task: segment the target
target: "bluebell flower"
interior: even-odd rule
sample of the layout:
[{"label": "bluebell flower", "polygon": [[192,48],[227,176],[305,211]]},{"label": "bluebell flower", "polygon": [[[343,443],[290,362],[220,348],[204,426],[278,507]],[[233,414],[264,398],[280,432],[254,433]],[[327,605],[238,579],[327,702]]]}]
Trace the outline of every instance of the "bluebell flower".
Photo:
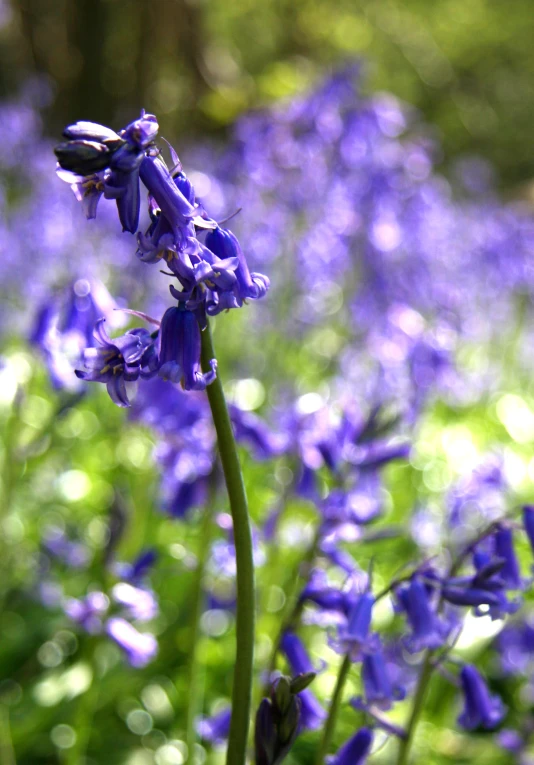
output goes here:
[{"label": "bluebell flower", "polygon": [[522,581],[520,573],[519,564],[514,549],[512,528],[500,524],[493,537],[494,543],[495,555],[505,563],[500,570],[500,575],[504,580],[508,589],[520,589],[522,586]]},{"label": "bluebell flower", "polygon": [[328,760],[328,765],[363,765],[369,754],[373,741],[373,734],[371,730],[367,728],[362,728],[341,747],[336,754]]},{"label": "bluebell flower", "polygon": [[[217,229],[209,231],[206,236],[206,246],[216,255],[223,260],[236,258],[238,262],[236,273],[237,282],[234,291],[234,299],[237,306],[241,305],[245,299],[258,299],[264,296],[270,286],[269,279],[260,273],[250,273],[246,259],[237,239],[231,231],[218,227]],[[217,302],[212,308],[211,313],[218,313],[221,303]]]},{"label": "bluebell flower", "polygon": [[45,549],[55,557],[61,560],[70,568],[82,568],[86,567],[90,559],[89,549],[85,544],[71,540],[63,530],[57,527],[48,527],[43,534],[43,545]]},{"label": "bluebell flower", "polygon": [[58,173],[62,180],[69,182],[79,200],[84,203],[84,211],[89,218],[95,217],[97,203],[103,191],[105,198],[116,200],[120,220],[124,230],[133,233],[137,230],[140,206],[139,169],[147,148],[157,135],[158,125],[155,116],[146,114],[143,110],[139,119],[131,123],[118,134],[106,127],[91,122],[79,122],[66,128],[64,134],[68,141],[56,147],[55,152],[62,172]]},{"label": "bluebell flower", "polygon": [[352,661],[359,661],[365,652],[373,652],[379,648],[378,636],[370,633],[372,611],[375,601],[373,595],[369,592],[365,592],[359,598],[352,608],[348,616],[347,624],[339,629],[337,640],[331,640],[332,646],[339,652],[350,655]]},{"label": "bluebell flower", "polygon": [[405,697],[405,689],[399,686],[394,685],[389,675],[388,666],[381,650],[364,654],[361,674],[364,692],[364,698],[355,699],[350,703],[357,709],[365,709],[371,706],[375,706],[383,710],[390,710],[394,701],[401,700]]},{"label": "bluebell flower", "polygon": [[418,652],[424,649],[435,649],[443,645],[447,632],[447,627],[437,616],[431,604],[430,598],[426,588],[418,576],[414,576],[411,580],[409,586],[405,588],[398,588],[397,593],[413,633],[405,640],[406,646],[410,652]]},{"label": "bluebell flower", "polygon": [[280,648],[286,656],[290,666],[293,675],[306,674],[312,672],[317,672],[302,641],[296,634],[290,631],[286,631],[283,635],[280,644]]},{"label": "bluebell flower", "polygon": [[210,360],[211,372],[202,373],[200,366],[201,340],[201,330],[195,314],[181,306],[167,309],[161,323],[159,363],[158,376],[176,383],[180,382],[185,390],[203,390],[215,379],[217,363],[215,359]]},{"label": "bluebell flower", "polygon": [[86,176],[78,175],[72,171],[64,170],[60,167],[56,172],[59,178],[70,185],[73,192],[77,200],[81,203],[83,213],[88,220],[96,218],[98,204],[105,191],[106,181],[110,174],[110,170],[106,170]]},{"label": "bluebell flower", "polygon": [[211,717],[203,717],[198,720],[196,724],[196,729],[200,738],[213,744],[219,744],[226,741],[229,733],[231,718],[231,707],[226,707]]},{"label": "bluebell flower", "polygon": [[452,604],[460,606],[471,606],[478,607],[484,605],[490,606],[498,608],[501,604],[501,598],[495,593],[485,589],[470,587],[463,588],[458,586],[447,585],[442,588],[442,595],[445,600]]},{"label": "bluebell flower", "polygon": [[116,405],[127,408],[130,404],[127,394],[125,383],[137,380],[140,375],[149,376],[154,373],[152,351],[154,342],[149,332],[143,329],[131,330],[124,335],[113,339],[109,338],[104,328],[105,319],[100,319],[95,328],[94,335],[102,347],[86,349],[83,355],[84,364],[88,371],[76,370],[76,375],[81,379],[88,381],[105,383],[110,396]]},{"label": "bluebell flower", "polygon": [[327,716],[326,712],[314,694],[310,689],[307,688],[298,694],[301,702],[300,719],[300,728],[303,730],[316,730],[322,727]]},{"label": "bluebell flower", "polygon": [[109,601],[107,597],[103,592],[97,591],[89,593],[86,597],[80,599],[70,598],[65,601],[63,606],[64,610],[68,617],[78,624],[86,631],[90,634],[97,634],[102,629],[102,619],[109,607]]},{"label": "bluebell flower", "polygon": [[491,729],[495,728],[502,720],[505,714],[505,709],[499,697],[491,695],[481,675],[473,665],[466,665],[461,669],[460,678],[464,697],[465,707],[457,722],[468,731],[480,727]]},{"label": "bluebell flower", "polygon": [[530,505],[525,505],[523,508],[523,522],[525,530],[531,548],[534,552],[534,506]]},{"label": "bluebell flower", "polygon": [[151,194],[173,231],[186,224],[194,218],[196,213],[194,205],[182,194],[161,157],[145,156],[140,166],[140,178]]},{"label": "bluebell flower", "polygon": [[125,653],[129,662],[133,667],[140,668],[144,667],[154,659],[158,650],[158,645],[155,637],[149,633],[140,633],[136,628],[123,618],[119,617],[111,617],[107,622],[105,628],[107,633],[120,647]]},{"label": "bluebell flower", "polygon": [[281,454],[287,446],[287,440],[283,434],[274,432],[259,416],[251,412],[245,411],[235,405],[230,404],[229,411],[236,438],[240,443],[244,443],[250,446],[256,459],[270,459]]},{"label": "bluebell flower", "polygon": [[145,588],[136,587],[128,582],[119,582],[113,586],[111,593],[112,599],[124,608],[129,618],[139,621],[148,621],[154,618],[158,613],[158,605],[153,592]]},{"label": "bluebell flower", "polygon": [[301,599],[310,601],[316,605],[322,610],[335,612],[346,617],[348,613],[352,608],[354,604],[354,596],[350,593],[345,592],[329,585],[325,573],[314,568],[301,594]]}]

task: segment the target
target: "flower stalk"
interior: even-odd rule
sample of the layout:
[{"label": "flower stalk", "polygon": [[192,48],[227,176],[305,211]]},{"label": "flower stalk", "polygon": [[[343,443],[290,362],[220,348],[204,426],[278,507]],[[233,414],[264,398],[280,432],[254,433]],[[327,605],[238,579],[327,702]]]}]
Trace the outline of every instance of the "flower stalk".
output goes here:
[{"label": "flower stalk", "polygon": [[351,659],[349,654],[346,654],[340,666],[334,691],[323,731],[323,735],[318,748],[315,765],[323,765],[333,736],[338,712],[345,684],[351,665]]},{"label": "flower stalk", "polygon": [[[227,765],[244,765],[246,758],[246,750],[250,716],[254,643],[255,603],[255,592],[252,541],[246,494],[233,431],[219,374],[206,389],[216,431],[220,456],[232,514],[236,561],[237,601],[236,626],[236,651],[232,698],[232,713],[227,754]],[[202,333],[201,359],[203,370],[209,370],[211,361],[215,356],[210,325]]]}]

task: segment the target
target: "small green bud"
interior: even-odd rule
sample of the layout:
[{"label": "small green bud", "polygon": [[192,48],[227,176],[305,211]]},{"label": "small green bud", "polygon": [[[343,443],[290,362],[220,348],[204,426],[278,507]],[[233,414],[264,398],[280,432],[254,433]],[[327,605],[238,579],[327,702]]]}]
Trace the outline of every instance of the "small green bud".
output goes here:
[{"label": "small green bud", "polygon": [[312,672],[307,672],[309,673],[300,674],[293,678],[290,683],[290,690],[292,694],[296,694],[306,689],[316,677],[316,673]]}]

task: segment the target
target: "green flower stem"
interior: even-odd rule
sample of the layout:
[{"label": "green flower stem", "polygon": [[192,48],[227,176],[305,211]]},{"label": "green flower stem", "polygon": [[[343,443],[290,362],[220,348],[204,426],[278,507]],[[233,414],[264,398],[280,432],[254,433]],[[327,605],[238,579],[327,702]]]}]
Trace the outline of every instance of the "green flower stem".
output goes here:
[{"label": "green flower stem", "polygon": [[412,710],[406,729],[406,737],[401,739],[397,758],[396,765],[407,765],[411,747],[415,731],[421,712],[423,708],[429,683],[434,667],[432,660],[432,652],[427,650],[421,669],[416,688]]},{"label": "green flower stem", "polygon": [[16,765],[16,758],[11,737],[9,717],[9,707],[3,704],[0,704],[0,762],[4,765]]},{"label": "green flower stem", "polygon": [[339,707],[345,684],[351,664],[350,656],[346,654],[340,666],[337,679],[326,722],[323,731],[323,735],[319,747],[315,761],[315,765],[323,765],[330,746],[335,727]]},{"label": "green flower stem", "polygon": [[199,547],[197,553],[197,560],[193,588],[193,601],[191,609],[191,621],[192,625],[190,640],[187,690],[189,699],[187,715],[187,726],[186,741],[189,761],[194,762],[194,745],[196,741],[195,719],[199,709],[200,668],[199,655],[199,650],[201,642],[200,623],[205,602],[203,583],[209,553],[212,534],[212,518],[216,495],[216,480],[212,480],[209,495],[204,511],[200,530]]},{"label": "green flower stem", "polygon": [[[219,374],[215,381],[207,387],[207,394],[217,435],[219,451],[229,498],[232,517],[236,556],[237,605],[236,624],[236,650],[232,696],[232,711],[226,765],[245,765],[247,740],[250,718],[254,641],[255,602],[254,570],[251,531],[245,490],[234,435]],[[210,360],[216,358],[209,324],[202,334],[201,358],[203,370],[208,370]]]}]

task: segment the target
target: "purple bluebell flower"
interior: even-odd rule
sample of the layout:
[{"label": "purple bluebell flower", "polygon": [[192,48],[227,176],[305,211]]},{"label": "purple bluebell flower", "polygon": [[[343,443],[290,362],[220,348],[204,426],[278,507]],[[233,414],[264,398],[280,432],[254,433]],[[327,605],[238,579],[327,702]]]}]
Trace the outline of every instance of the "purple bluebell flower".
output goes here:
[{"label": "purple bluebell flower", "polygon": [[305,674],[316,671],[304,645],[300,638],[294,632],[286,631],[283,635],[280,644],[280,648],[286,656],[290,666],[293,675]]},{"label": "purple bluebell flower", "polygon": [[215,379],[217,363],[215,359],[210,360],[211,371],[203,374],[200,368],[201,330],[195,314],[181,306],[168,308],[163,317],[161,327],[161,342],[159,358],[159,376],[175,383],[180,382],[185,390],[203,390]]},{"label": "purple bluebell flower", "polygon": [[111,339],[107,334],[104,328],[105,319],[100,319],[96,324],[94,335],[102,348],[87,348],[83,355],[84,364],[88,371],[76,370],[76,375],[82,380],[105,383],[110,396],[116,405],[127,408],[130,404],[127,394],[125,383],[137,380],[141,374],[148,376],[156,372],[152,368],[152,356],[151,351],[154,342],[152,337],[146,329],[134,329],[119,337]]},{"label": "purple bluebell flower", "polygon": [[457,586],[447,585],[442,588],[442,595],[445,600],[452,604],[460,606],[472,606],[477,607],[482,605],[486,605],[498,608],[501,604],[501,599],[498,594],[485,589],[470,587],[464,588]]},{"label": "purple bluebell flower", "polygon": [[158,613],[158,605],[153,593],[145,588],[136,587],[128,582],[119,582],[113,586],[111,593],[112,599],[124,608],[129,618],[139,621],[148,621],[154,618]]},{"label": "purple bluebell flower", "polygon": [[332,611],[345,616],[352,609],[354,598],[351,594],[329,585],[325,573],[314,568],[301,594],[301,599],[310,601],[319,607],[322,611]]},{"label": "purple bluebell flower", "polygon": [[405,688],[393,684],[389,674],[388,665],[381,650],[364,654],[362,665],[362,680],[364,691],[364,698],[355,699],[350,703],[358,709],[364,709],[370,706],[375,706],[383,710],[390,710],[394,701],[401,700],[405,697]]},{"label": "purple bluebell flower", "polygon": [[157,641],[153,635],[149,633],[141,633],[134,628],[128,621],[120,617],[111,617],[106,624],[106,632],[124,651],[130,664],[134,667],[139,668],[144,667],[153,660],[157,653],[158,649]]},{"label": "purple bluebell flower", "polygon": [[68,566],[72,568],[84,568],[88,563],[90,559],[90,555],[88,547],[80,542],[72,541],[62,529],[55,527],[50,527],[45,530],[43,537],[43,545],[47,551],[57,558],[61,560]]},{"label": "purple bluebell flower", "polygon": [[211,717],[203,717],[198,720],[196,724],[196,729],[200,738],[213,744],[218,744],[223,743],[227,740],[229,732],[231,719],[231,707],[224,707],[223,709]]},{"label": "purple bluebell flower", "polygon": [[102,192],[106,198],[116,200],[119,217],[125,231],[135,234],[139,220],[140,201],[139,180],[139,167],[145,155],[145,151],[158,133],[158,125],[155,116],[146,114],[143,110],[139,119],[131,123],[118,134],[106,127],[91,122],[79,122],[66,128],[64,134],[68,141],[56,147],[55,151],[61,170],[58,174],[64,180],[70,183],[78,199],[84,203],[84,211],[88,217],[95,217],[97,204]]},{"label": "purple bluebell flower", "polygon": [[512,529],[504,525],[500,525],[494,535],[494,543],[495,555],[505,563],[500,570],[500,575],[505,581],[507,588],[512,589],[519,589],[523,586],[519,568],[519,564],[514,550]]},{"label": "purple bluebell flower", "polygon": [[409,586],[405,588],[398,588],[397,592],[413,632],[406,640],[406,646],[410,652],[418,652],[424,649],[435,649],[443,645],[447,632],[447,627],[437,616],[431,604],[427,589],[418,576],[414,576],[411,580]]},{"label": "purple bluebell flower", "polygon": [[117,563],[114,570],[118,577],[135,585],[139,584],[153,567],[157,559],[157,550],[149,548],[142,551],[132,563]]},{"label": "purple bluebell flower", "polygon": [[91,634],[95,634],[101,631],[102,625],[102,618],[109,608],[109,601],[107,597],[103,592],[96,591],[88,594],[85,598],[81,599],[70,598],[65,601],[64,606],[64,610],[68,617],[78,624],[86,631]]},{"label": "purple bluebell flower", "polygon": [[498,745],[507,751],[516,755],[516,756],[521,754],[525,748],[526,743],[518,731],[511,729],[504,729],[499,732],[496,738]]},{"label": "purple bluebell flower", "polygon": [[59,168],[56,172],[59,178],[69,184],[77,200],[82,206],[82,210],[86,218],[89,220],[96,218],[98,204],[105,190],[106,181],[110,174],[110,170],[105,170],[88,176],[78,175],[70,171]]},{"label": "purple bluebell flower", "polygon": [[[234,291],[236,305],[241,305],[242,301],[248,299],[258,299],[264,296],[270,286],[269,279],[260,273],[250,273],[246,259],[237,239],[231,231],[219,227],[206,235],[206,246],[216,255],[223,260],[236,258],[238,262],[236,273],[237,282]],[[213,313],[219,312],[215,307],[211,309]]]},{"label": "purple bluebell flower", "polygon": [[378,636],[370,633],[372,611],[375,601],[373,595],[369,592],[365,592],[359,598],[349,613],[346,626],[339,628],[337,640],[332,640],[332,645],[335,649],[344,654],[349,654],[353,661],[359,661],[365,652],[373,652],[379,648]]},{"label": "purple bluebell flower", "polygon": [[268,426],[259,416],[248,411],[244,411],[235,405],[230,405],[229,410],[236,438],[240,442],[248,444],[252,449],[256,459],[268,459],[279,455],[283,452],[287,445],[287,440],[283,434],[274,432]]},{"label": "purple bluebell flower", "polygon": [[335,756],[329,759],[328,765],[363,765],[369,754],[373,741],[373,734],[371,730],[367,728],[362,728],[341,747]]},{"label": "purple bluebell flower", "polygon": [[300,721],[300,728],[303,730],[317,730],[323,725],[327,715],[326,711],[322,706],[315,695],[310,689],[307,688],[298,694],[301,702]]},{"label": "purple bluebell flower", "polygon": [[525,530],[531,548],[534,552],[534,505],[525,505],[523,508],[523,522]]},{"label": "purple bluebell flower", "polygon": [[465,707],[457,722],[467,730],[472,730],[478,727],[493,729],[501,722],[505,714],[505,709],[499,697],[491,695],[481,675],[473,665],[466,665],[461,669],[460,678],[464,697]]},{"label": "purple bluebell flower", "polygon": [[146,156],[140,166],[140,178],[149,191],[173,231],[179,228],[193,219],[196,213],[194,207],[178,188],[161,157]]}]

